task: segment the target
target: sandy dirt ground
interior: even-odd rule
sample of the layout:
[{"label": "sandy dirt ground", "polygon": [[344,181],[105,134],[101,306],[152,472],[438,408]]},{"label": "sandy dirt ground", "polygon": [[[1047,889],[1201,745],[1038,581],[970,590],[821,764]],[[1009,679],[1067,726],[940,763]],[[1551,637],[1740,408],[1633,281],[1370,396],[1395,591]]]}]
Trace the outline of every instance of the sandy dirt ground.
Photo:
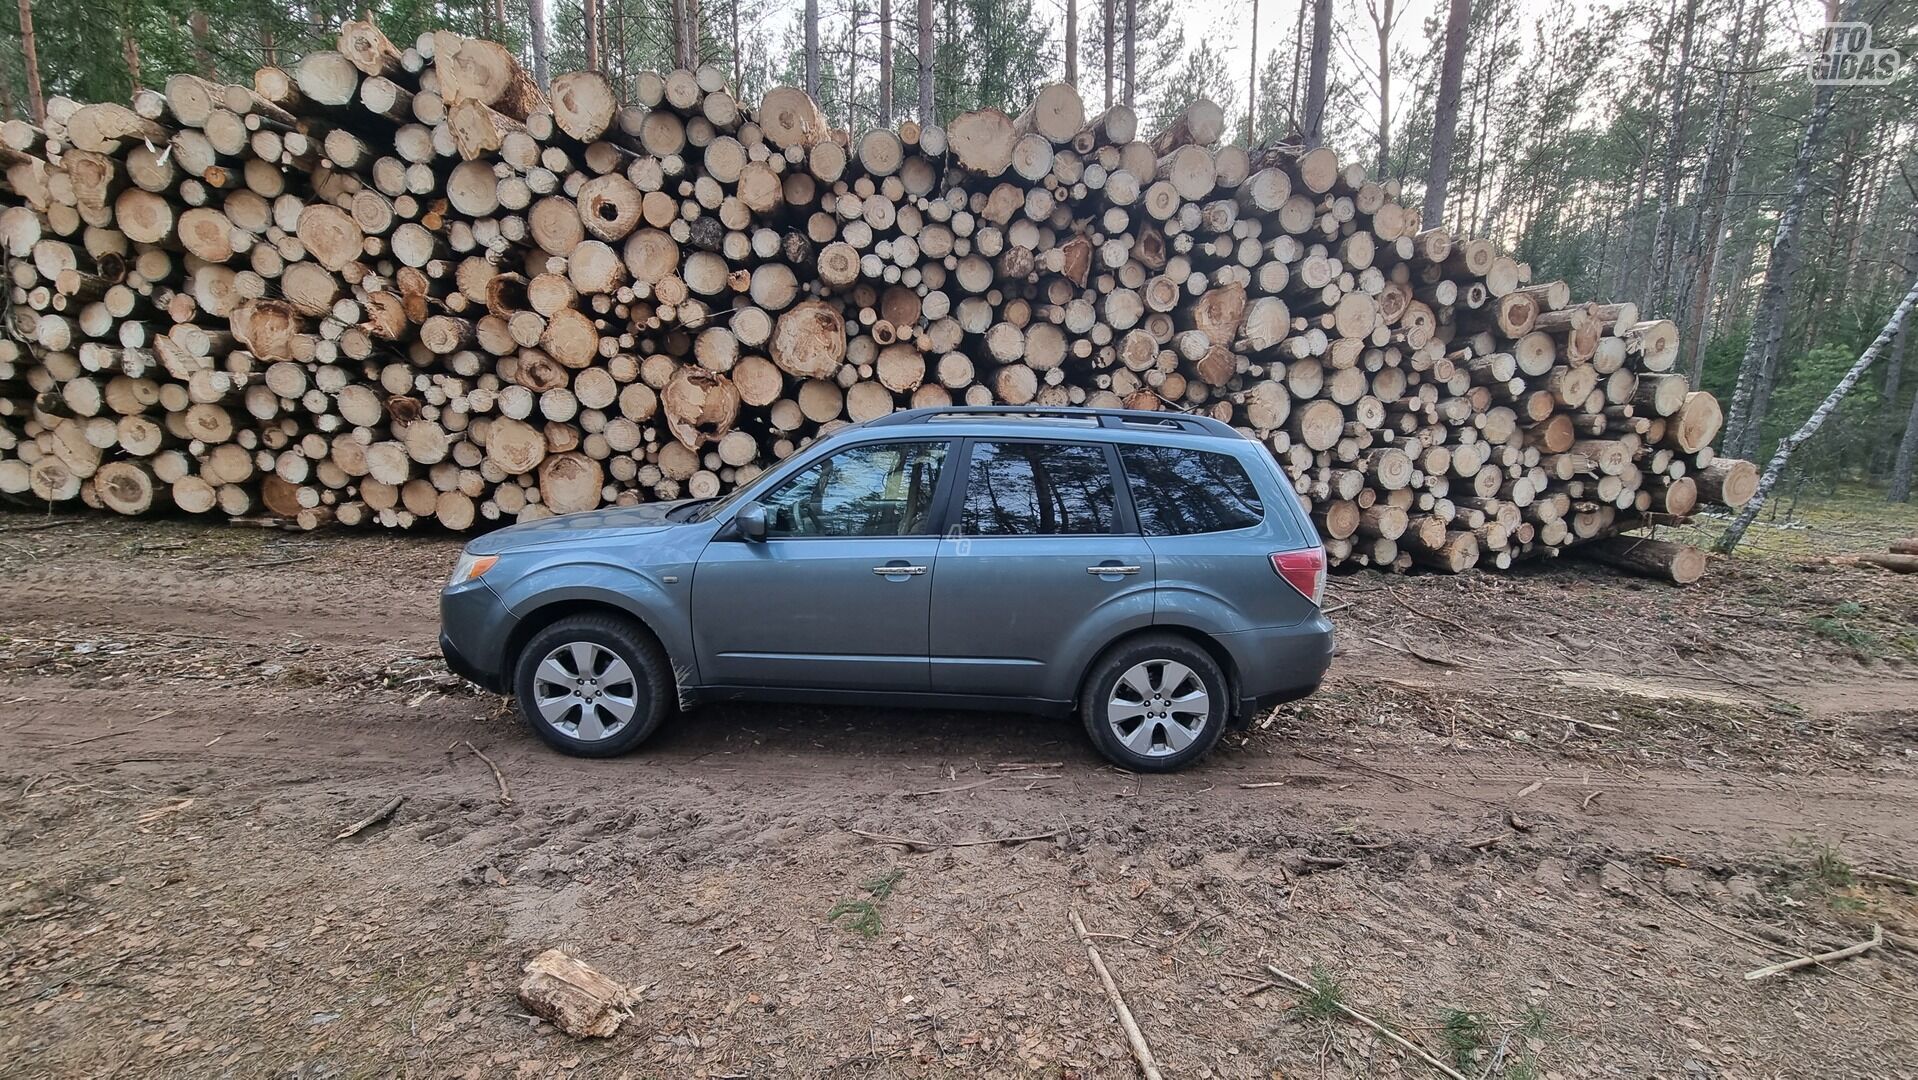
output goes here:
[{"label": "sandy dirt ground", "polygon": [[[1336,996],[1473,1077],[1888,1077],[1918,1074],[1918,895],[1865,873],[1918,874],[1918,582],[1877,572],[1756,560],[1717,565],[1703,585],[1679,591],[1570,562],[1503,575],[1336,578],[1329,594],[1343,649],[1321,695],[1270,715],[1186,774],[1143,778],[1104,766],[1072,723],[1003,715],[734,706],[678,717],[640,754],[598,763],[559,758],[529,737],[503,701],[450,678],[437,660],[435,596],[457,542],[0,515],[0,1073],[10,1076],[1127,1077],[1138,1071],[1068,914],[1080,913],[1168,1077],[1438,1076],[1327,1005]],[[524,961],[557,945],[643,991],[634,1019],[613,1039],[578,1042],[527,1014],[513,995]],[[1877,924],[1887,943],[1846,961],[1751,983],[1746,971],[1868,937]],[[393,818],[345,842],[334,835],[400,794]],[[1276,984],[1267,965],[1320,984],[1314,995]]]}]

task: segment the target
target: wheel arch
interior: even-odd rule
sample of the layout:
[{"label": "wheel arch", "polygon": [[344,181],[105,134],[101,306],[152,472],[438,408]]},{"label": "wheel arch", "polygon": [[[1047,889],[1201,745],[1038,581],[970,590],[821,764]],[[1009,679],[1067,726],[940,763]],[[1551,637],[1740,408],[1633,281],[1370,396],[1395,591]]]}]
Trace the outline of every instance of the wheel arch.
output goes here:
[{"label": "wheel arch", "polygon": [[1209,634],[1192,627],[1175,624],[1154,624],[1128,630],[1115,636],[1092,655],[1082,669],[1075,701],[1083,697],[1086,684],[1095,669],[1115,651],[1141,638],[1159,636],[1179,638],[1200,649],[1214,660],[1226,677],[1229,709],[1228,720],[1236,713],[1242,683],[1236,662],[1229,651]]},{"label": "wheel arch", "polygon": [[692,681],[680,658],[676,657],[658,631],[643,613],[604,597],[594,596],[558,597],[529,611],[518,619],[505,644],[502,668],[509,687],[513,684],[522,652],[528,643],[540,632],[564,619],[576,616],[606,616],[619,619],[632,625],[665,657],[674,677],[676,691]]}]

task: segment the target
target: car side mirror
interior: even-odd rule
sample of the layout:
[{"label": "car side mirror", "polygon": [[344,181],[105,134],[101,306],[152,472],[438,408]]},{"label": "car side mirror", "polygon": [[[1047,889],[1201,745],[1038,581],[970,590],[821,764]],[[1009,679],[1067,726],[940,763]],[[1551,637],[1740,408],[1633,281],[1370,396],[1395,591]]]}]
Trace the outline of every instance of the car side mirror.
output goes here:
[{"label": "car side mirror", "polygon": [[757,502],[747,502],[741,506],[735,514],[734,523],[740,534],[746,541],[763,542],[766,538],[768,525],[767,518],[767,511],[764,505]]}]

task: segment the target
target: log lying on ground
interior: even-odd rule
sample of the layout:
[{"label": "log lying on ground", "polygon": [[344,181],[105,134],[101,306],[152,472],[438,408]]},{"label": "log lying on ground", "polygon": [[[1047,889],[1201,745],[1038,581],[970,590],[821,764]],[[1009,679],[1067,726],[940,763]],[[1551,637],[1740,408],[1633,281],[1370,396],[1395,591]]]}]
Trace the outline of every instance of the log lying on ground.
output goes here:
[{"label": "log lying on ground", "polygon": [[1688,585],[1702,577],[1706,567],[1706,556],[1700,549],[1691,545],[1634,536],[1615,536],[1577,548],[1579,555],[1646,576],[1660,578],[1678,585]]},{"label": "log lying on ground", "polygon": [[290,70],[262,68],[247,89],[180,75],[138,109],[87,105],[10,136],[0,240],[11,256],[16,341],[0,339],[0,494],[143,513],[270,514],[303,529],[329,524],[468,529],[602,506],[721,494],[841,426],[907,407],[990,404],[1178,410],[1222,419],[1267,447],[1319,522],[1333,565],[1460,570],[1555,554],[1645,520],[1750,499],[1755,469],[1713,456],[1719,406],[1673,371],[1674,327],[1627,304],[1583,303],[1482,239],[1418,227],[1392,185],[1339,162],[1334,151],[1222,146],[1223,113],[1204,100],[1150,136],[1123,107],[1090,118],[1072,87],[1046,86],[1016,118],[994,110],[860,134],[834,130],[803,91],[776,87],[749,109],[711,66],[644,77],[625,89],[593,72],[559,76],[548,99],[505,48],[442,31],[402,44],[356,21]]},{"label": "log lying on ground", "polygon": [[1826,560],[1835,565],[1872,566],[1900,573],[1918,573],[1918,554],[1908,554],[1892,553],[1888,554],[1865,553],[1853,555],[1833,556]]}]

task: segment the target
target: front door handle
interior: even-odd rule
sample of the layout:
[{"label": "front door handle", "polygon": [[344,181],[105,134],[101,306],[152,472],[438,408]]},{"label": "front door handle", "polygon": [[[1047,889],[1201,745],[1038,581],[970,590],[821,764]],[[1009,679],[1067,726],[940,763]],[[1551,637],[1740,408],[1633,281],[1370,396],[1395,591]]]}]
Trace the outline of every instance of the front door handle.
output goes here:
[{"label": "front door handle", "polygon": [[1143,567],[1136,565],[1098,565],[1087,567],[1087,573],[1094,575],[1137,575]]},{"label": "front door handle", "polygon": [[923,566],[895,565],[874,566],[872,570],[876,575],[887,576],[899,575],[916,576],[925,574],[929,568]]}]

